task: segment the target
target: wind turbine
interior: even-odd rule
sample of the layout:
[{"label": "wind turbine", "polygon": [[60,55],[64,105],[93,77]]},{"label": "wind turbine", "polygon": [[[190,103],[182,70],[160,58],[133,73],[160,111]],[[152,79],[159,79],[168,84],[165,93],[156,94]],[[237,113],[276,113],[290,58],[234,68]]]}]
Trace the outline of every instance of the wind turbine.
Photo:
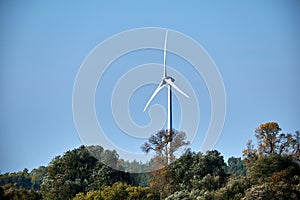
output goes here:
[{"label": "wind turbine", "polygon": [[168,123],[167,130],[169,135],[171,134],[172,130],[172,88],[173,88],[186,97],[189,98],[189,96],[185,93],[174,83],[175,79],[170,76],[167,75],[166,60],[167,42],[168,34],[168,30],[167,30],[165,35],[164,50],[164,71],[163,75],[162,80],[150,98],[147,103],[144,109],[144,111],[145,111],[151,102],[160,90],[165,86],[169,87],[168,88]]}]

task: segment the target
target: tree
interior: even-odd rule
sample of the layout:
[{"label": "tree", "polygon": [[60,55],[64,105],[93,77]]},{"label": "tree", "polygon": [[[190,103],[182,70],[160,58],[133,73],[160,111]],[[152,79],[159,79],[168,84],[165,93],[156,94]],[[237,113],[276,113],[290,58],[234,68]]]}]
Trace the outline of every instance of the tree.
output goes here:
[{"label": "tree", "polygon": [[197,155],[189,150],[188,150],[179,158],[174,162],[170,164],[167,168],[167,171],[168,181],[170,193],[174,193],[175,191],[184,190],[192,190],[192,180],[194,175],[195,175],[192,170],[193,167],[196,163]]},{"label": "tree", "polygon": [[156,155],[158,161],[164,165],[169,164],[169,161],[174,161],[175,159],[174,153],[180,149],[182,147],[189,145],[189,143],[186,139],[186,135],[184,132],[180,131],[173,130],[171,131],[162,130],[157,133],[149,137],[148,142],[145,142],[141,147],[142,151],[146,153],[148,153],[151,151],[155,151]]},{"label": "tree", "polygon": [[160,199],[162,199],[166,197],[169,192],[168,191],[168,185],[169,187],[168,181],[169,181],[166,174],[166,168],[160,168],[162,169],[152,171],[152,172],[148,174],[148,179],[149,185],[152,190],[157,192],[159,195]]},{"label": "tree", "polygon": [[93,190],[86,193],[86,194],[82,193],[78,193],[75,198],[72,199],[74,200],[141,200],[139,199],[148,200],[158,200],[159,196],[148,188],[149,187],[139,187],[128,185],[124,183],[120,182],[116,182],[111,186],[106,186],[104,187],[100,190]]},{"label": "tree", "polygon": [[30,175],[31,179],[32,187],[33,190],[40,190],[41,188],[42,183],[44,178],[46,175],[48,170],[47,167],[43,166],[38,167],[40,168],[34,169],[32,170],[29,175]]},{"label": "tree", "polygon": [[97,161],[94,157],[90,155],[89,151],[83,146],[71,151],[67,151],[62,157],[57,157],[52,161],[48,167],[48,172],[46,176],[42,185],[42,191],[45,199],[67,199],[71,198],[77,194],[78,192],[87,191],[88,183],[89,178],[91,173],[97,162]]},{"label": "tree", "polygon": [[[125,181],[127,180],[124,172],[120,172],[107,166],[100,162],[94,157],[91,155],[89,150],[84,146],[82,146],[77,149],[71,151],[67,151],[62,157],[58,156],[52,161],[48,167],[48,171],[47,175],[44,179],[42,186],[42,192],[45,199],[68,199],[74,197],[77,193],[82,192],[86,192],[92,189],[97,189],[105,185],[111,185],[117,181]],[[116,156],[117,158],[116,152],[112,151],[101,151],[104,149],[100,147],[98,152],[93,146],[94,151],[101,154],[100,156],[113,165],[112,161],[113,162],[117,163]]]},{"label": "tree", "polygon": [[228,165],[226,169],[226,172],[232,175],[232,174],[237,175],[241,175],[245,176],[246,174],[246,168],[244,163],[241,159],[241,158],[230,157],[228,160]]},{"label": "tree", "polygon": [[186,191],[187,190],[183,190],[181,191],[177,191],[166,198],[165,200],[191,200],[192,198],[190,196],[190,192]]},{"label": "tree", "polygon": [[183,195],[187,191],[194,194],[189,197],[193,199],[192,196],[197,196],[199,192],[195,191],[200,191],[201,195],[205,197],[204,193],[207,192],[205,196],[210,196],[210,192],[218,189],[224,185],[226,178],[225,167],[226,165],[223,158],[218,151],[214,150],[212,151],[207,151],[206,154],[199,153],[195,153],[188,151],[175,161],[166,167],[167,171],[166,172],[165,181],[166,183],[164,187],[165,188],[163,197],[165,196],[169,196],[169,198],[177,197]]},{"label": "tree", "polygon": [[141,148],[145,153],[149,153],[151,151],[155,151],[156,155],[151,161],[151,165],[150,167],[153,171],[149,174],[148,179],[150,187],[155,191],[158,191],[160,195],[160,199],[166,197],[170,189],[168,184],[167,169],[163,168],[168,164],[170,164],[170,161],[174,161],[175,159],[174,153],[184,146],[188,145],[190,143],[186,139],[186,133],[177,131],[174,130],[170,132],[165,130],[162,130],[157,133],[149,137],[148,142],[144,143]]},{"label": "tree", "polygon": [[29,172],[27,168],[26,168],[22,171],[20,171],[16,173],[15,172],[11,173],[7,173],[2,175],[0,175],[0,186],[3,186],[7,184],[13,184],[16,188],[20,188],[28,190],[32,188],[31,179],[30,175],[29,177]]},{"label": "tree", "polygon": [[289,176],[291,177],[295,175],[300,175],[300,168],[298,164],[293,161],[292,157],[287,155],[272,154],[268,156],[262,156],[258,158],[258,159],[249,170],[248,174],[250,179],[251,179],[253,184],[256,184],[264,182],[269,182],[271,177],[276,173],[281,172],[288,169],[290,172],[294,172]]},{"label": "tree", "polygon": [[97,162],[96,166],[93,169],[90,175],[89,179],[88,190],[96,190],[105,186],[110,186],[117,182],[121,181],[125,183],[130,181],[130,177],[129,174],[122,171],[119,171],[112,168],[100,162]]},{"label": "tree", "polygon": [[221,156],[221,153],[216,150],[211,150],[213,151],[207,151],[205,155],[203,157],[202,154],[197,153],[199,159],[197,163],[195,163],[193,167],[195,171],[203,177],[208,174],[210,174],[214,176],[220,176],[224,178],[225,178],[226,175],[225,170],[226,164],[225,164],[223,156]]},{"label": "tree", "polygon": [[255,185],[250,188],[246,190],[244,199],[242,200],[248,200],[267,199],[286,200],[286,199],[293,200],[298,200],[300,197],[300,185],[293,185],[292,187],[287,185],[283,183],[274,186],[269,183],[264,183],[260,185]]},{"label": "tree", "polygon": [[258,157],[262,156],[266,156],[274,154],[278,154],[280,155],[284,154],[293,155],[297,161],[297,156],[299,153],[299,142],[299,133],[293,136],[292,134],[288,134],[280,132],[281,128],[279,127],[278,123],[274,122],[268,122],[260,125],[255,131],[255,136],[257,139],[257,148],[254,148],[251,140],[248,141],[247,146],[245,150],[243,150],[243,156],[245,159],[246,166],[249,167],[256,161]]},{"label": "tree", "polygon": [[245,190],[252,186],[251,185],[250,182],[247,177],[243,176],[240,176],[232,175],[227,181],[225,186],[217,191],[216,191],[214,195],[215,199],[224,200],[230,199],[235,200],[240,200],[243,196],[244,198]]},{"label": "tree", "polygon": [[242,153],[243,153],[244,161],[246,165],[247,168],[251,166],[257,159],[258,157],[257,153],[257,149],[255,149],[253,143],[252,145],[252,140],[248,140],[246,147],[246,149],[244,149]]},{"label": "tree", "polygon": [[291,148],[293,143],[294,143],[294,139],[291,134],[279,133],[281,130],[277,122],[268,122],[264,124],[260,124],[260,125],[255,131],[255,135],[258,140],[258,154],[261,155],[268,155],[274,153],[280,154],[287,153],[291,152]]},{"label": "tree", "polygon": [[300,132],[298,131],[296,131],[294,137],[293,150],[294,160],[299,163],[300,163]]},{"label": "tree", "polygon": [[11,184],[7,184],[4,186],[0,187],[0,199],[7,200],[17,200],[21,199],[36,200],[40,200],[42,199],[42,195],[38,192],[30,189],[27,190],[23,188],[17,188],[15,185]]}]

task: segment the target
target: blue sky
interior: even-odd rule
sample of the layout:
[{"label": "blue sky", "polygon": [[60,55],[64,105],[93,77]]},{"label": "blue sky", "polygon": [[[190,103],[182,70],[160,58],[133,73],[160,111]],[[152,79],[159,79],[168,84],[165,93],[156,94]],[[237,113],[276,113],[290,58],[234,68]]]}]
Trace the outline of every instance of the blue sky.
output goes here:
[{"label": "blue sky", "polygon": [[[100,3],[100,1],[35,1],[17,1],[13,0],[0,3],[0,108],[0,172],[14,171],[46,165],[56,156],[83,144],[75,128],[72,112],[72,99],[73,85],[80,65],[92,49],[110,36],[129,29],[147,27],[159,27],[176,30],[189,36],[205,48],[218,67],[223,79],[227,96],[227,113],[224,128],[216,147],[226,158],[240,155],[248,139],[253,139],[253,130],[261,123],[277,120],[284,132],[293,132],[300,129],[299,111],[300,94],[299,90],[300,58],[300,3],[295,1],[193,1],[178,3],[167,1],[153,1],[144,3],[137,1]],[[204,109],[203,124],[200,129],[207,129],[209,118]],[[209,100],[203,99],[203,107],[209,108]],[[152,61],[161,62],[154,51]],[[150,94],[155,86],[147,88]],[[195,84],[201,84],[201,80],[195,80]],[[112,73],[120,72],[116,67]],[[144,59],[137,62],[142,64]],[[124,141],[125,145],[131,141]]]}]

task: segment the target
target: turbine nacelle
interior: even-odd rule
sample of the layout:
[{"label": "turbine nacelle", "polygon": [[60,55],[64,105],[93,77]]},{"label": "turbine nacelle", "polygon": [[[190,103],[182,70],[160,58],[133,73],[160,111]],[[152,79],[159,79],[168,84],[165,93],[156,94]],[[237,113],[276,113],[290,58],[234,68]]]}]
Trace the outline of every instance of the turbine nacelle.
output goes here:
[{"label": "turbine nacelle", "polygon": [[164,80],[168,79],[171,80],[173,82],[176,80],[172,77],[168,76],[166,77],[165,77],[161,80],[165,83],[166,83],[168,82]]}]

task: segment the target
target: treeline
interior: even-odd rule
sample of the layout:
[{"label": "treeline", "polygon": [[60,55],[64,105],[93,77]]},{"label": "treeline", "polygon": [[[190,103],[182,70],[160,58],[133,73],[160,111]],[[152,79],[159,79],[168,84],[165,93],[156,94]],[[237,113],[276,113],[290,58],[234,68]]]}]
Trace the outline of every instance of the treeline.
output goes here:
[{"label": "treeline", "polygon": [[[102,147],[96,146],[87,147],[83,146],[67,152],[62,156],[55,157],[47,167],[40,167],[31,171],[26,170],[16,173],[8,173],[0,175],[0,199],[60,199],[89,200],[96,199],[105,200],[144,199],[148,200],[163,199],[169,200],[184,199],[188,200],[201,199],[206,200],[221,199],[243,199],[247,200],[266,199],[300,199],[300,136],[299,132],[292,134],[283,133],[276,122],[268,122],[259,126],[255,131],[256,143],[248,142],[243,154],[243,159],[231,157],[226,163],[221,153],[216,150],[208,151],[204,153],[187,151],[179,158],[166,167],[149,173],[140,173],[136,174],[125,172],[135,170],[145,170],[149,164],[143,164],[135,161],[130,162],[120,159],[115,151],[104,150]],[[107,160],[114,169],[100,162],[90,154],[91,150]]]}]

